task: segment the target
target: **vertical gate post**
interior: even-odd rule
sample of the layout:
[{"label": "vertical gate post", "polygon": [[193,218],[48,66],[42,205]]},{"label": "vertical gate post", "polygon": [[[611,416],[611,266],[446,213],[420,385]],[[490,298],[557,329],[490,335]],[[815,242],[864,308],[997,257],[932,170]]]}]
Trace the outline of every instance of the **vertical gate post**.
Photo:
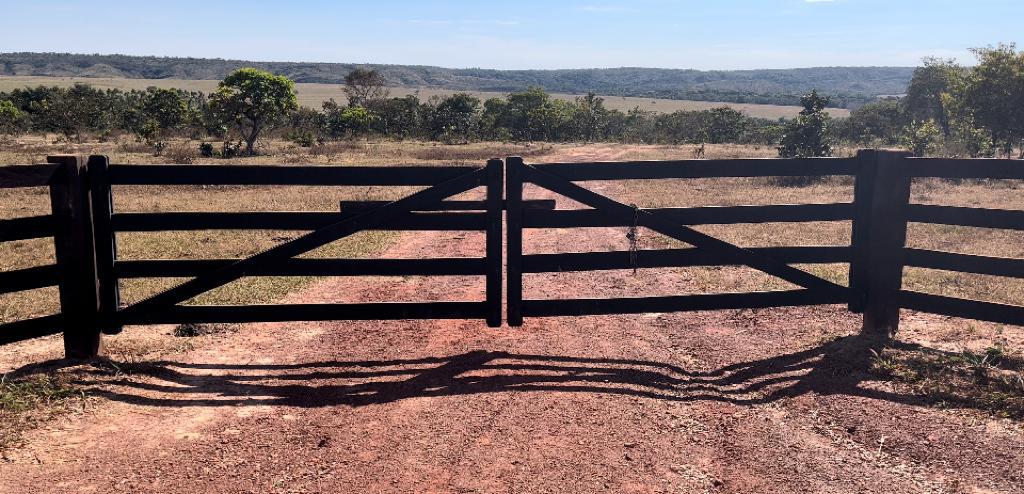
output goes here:
[{"label": "vertical gate post", "polygon": [[904,171],[903,165],[911,153],[887,151],[863,151],[858,154],[862,165],[855,194],[859,192],[858,214],[854,229],[854,264],[851,268],[851,286],[865,293],[862,333],[885,339],[890,338],[898,330],[900,314],[899,293],[902,283],[907,226],[907,214],[911,190],[911,178]]},{"label": "vertical gate post", "polygon": [[112,224],[113,202],[112,191],[109,176],[109,160],[107,156],[90,156],[87,166],[88,168],[92,209],[96,266],[99,294],[99,327],[104,334],[119,334],[123,328],[114,320],[120,303],[120,294],[114,267],[116,259],[116,240]]},{"label": "vertical gate post", "polygon": [[502,278],[503,262],[502,249],[503,245],[502,238],[503,193],[504,165],[502,159],[492,159],[487,162],[486,208],[487,214],[486,245],[486,284],[487,322],[488,326],[494,328],[501,327],[502,321]]},{"label": "vertical gate post", "polygon": [[507,157],[506,162],[507,174],[506,178],[507,240],[507,318],[509,326],[516,327],[523,325],[522,304],[522,229],[523,218],[522,201],[523,186],[522,175],[524,164],[522,157]]},{"label": "vertical gate post", "polygon": [[98,354],[100,342],[100,332],[97,325],[97,318],[99,306],[98,280],[96,274],[92,217],[87,165],[82,158],[74,156],[51,156],[46,161],[59,165],[50,186],[51,208],[57,224],[55,235],[55,253],[60,276],[59,291],[64,333],[65,357],[75,359],[90,359]]}]

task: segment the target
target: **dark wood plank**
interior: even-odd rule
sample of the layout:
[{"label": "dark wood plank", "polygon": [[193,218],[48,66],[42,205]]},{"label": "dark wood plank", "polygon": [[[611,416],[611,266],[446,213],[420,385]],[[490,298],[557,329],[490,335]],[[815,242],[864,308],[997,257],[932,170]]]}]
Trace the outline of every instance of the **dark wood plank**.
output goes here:
[{"label": "dark wood plank", "polygon": [[[432,207],[423,208],[423,211],[483,211],[488,209],[486,201],[460,200],[448,200]],[[341,201],[341,211],[345,212],[370,210],[387,203],[384,201]],[[522,208],[527,209],[553,210],[556,206],[556,200],[528,200],[522,202]],[[500,200],[500,209],[506,209],[506,201]]]},{"label": "dark wood plank", "polygon": [[506,200],[507,204],[506,221],[507,236],[506,241],[506,264],[507,288],[506,314],[508,325],[512,327],[520,327],[523,323],[522,300],[523,284],[523,228],[524,212],[522,204],[524,163],[521,157],[507,157],[506,162]]},{"label": "dark wood plank", "polygon": [[297,185],[320,186],[428,186],[440,184],[481,168],[479,167],[437,166],[393,166],[383,167],[349,166],[233,165],[110,165],[111,183],[117,185]]},{"label": "dark wood plank", "polygon": [[59,314],[44,316],[30,319],[0,324],[0,345],[18,342],[24,340],[57,334],[61,333],[63,329],[63,317]]},{"label": "dark wood plank", "polygon": [[959,159],[937,158],[909,158],[902,167],[904,173],[913,177],[920,177],[998,179],[1019,179],[1024,180],[1024,161],[1018,160],[994,159]]},{"label": "dark wood plank", "polygon": [[101,334],[98,324],[99,294],[95,260],[93,228],[87,164],[83,159],[75,156],[51,156],[46,160],[60,166],[50,187],[51,209],[54,216],[61,223],[57,226],[55,234],[55,253],[61,276],[59,291],[62,315],[67,323],[64,328],[64,346],[66,358],[75,359],[91,359],[98,354]]},{"label": "dark wood plank", "polygon": [[847,304],[847,298],[814,290],[793,290],[787,291],[717,294],[707,294],[661,297],[596,299],[523,300],[523,316],[532,317],[572,316],[651,313],[709,310],[741,309],[834,304]]},{"label": "dark wood plank", "polygon": [[899,304],[902,308],[941,315],[1013,325],[1024,326],[1024,307],[1004,304],[949,297],[912,291],[903,290],[898,293]]},{"label": "dark wood plank", "polygon": [[92,205],[96,268],[99,296],[99,320],[102,321],[100,330],[105,334],[119,334],[123,327],[109,324],[120,305],[120,291],[114,268],[117,252],[116,238],[112,224],[113,202],[112,189],[109,179],[109,159],[105,156],[95,155],[89,157],[88,164],[89,182]]},{"label": "dark wood plank", "polygon": [[1024,278],[1024,259],[994,257],[947,252],[908,248],[905,252],[904,262],[906,266],[960,272],[972,273],[1007,277]]},{"label": "dark wood plank", "polygon": [[908,221],[926,223],[1001,229],[1024,230],[1024,211],[946,206],[911,204],[907,213]]},{"label": "dark wood plank", "polygon": [[49,185],[50,180],[57,168],[54,164],[36,164],[32,165],[10,165],[0,166],[0,189],[36,187],[44,187]]},{"label": "dark wood plank", "polygon": [[52,265],[47,265],[7,271],[0,271],[0,293],[8,293],[54,286],[58,284],[60,280],[58,266],[54,264]]},{"label": "dark wood plank", "polygon": [[[626,251],[608,252],[564,253],[550,254],[532,254],[523,256],[523,272],[530,273],[633,269],[630,252]],[[636,268],[692,267],[697,266],[736,265],[737,259],[727,254],[703,249],[689,248],[685,249],[641,250],[636,253]],[[850,247],[813,246],[807,247],[752,248],[750,250],[761,255],[771,257],[788,264],[846,263],[850,260]]]},{"label": "dark wood plank", "polygon": [[531,182],[596,209],[602,210],[625,221],[633,221],[634,217],[640,226],[647,227],[657,232],[699,248],[704,248],[732,256],[735,263],[745,265],[772,275],[801,287],[835,293],[847,294],[847,288],[757,253],[736,246],[654,214],[633,208],[537,169],[527,166],[524,170],[525,177]]},{"label": "dark wood plank", "polygon": [[486,248],[486,299],[488,308],[487,319],[488,326],[492,328],[502,327],[502,310],[503,302],[502,298],[503,246],[503,212],[504,208],[503,199],[504,162],[498,159],[488,161],[486,169],[487,173],[486,199],[487,213]]},{"label": "dark wood plank", "polygon": [[[114,231],[121,232],[192,231],[205,230],[280,230],[305,231],[318,229],[365,214],[367,211],[342,213],[320,212],[186,212],[164,213],[114,213],[111,220]],[[396,216],[387,222],[374,225],[374,230],[395,231],[482,231],[486,229],[486,213],[478,212],[412,212]]]},{"label": "dark wood plank", "polygon": [[[644,209],[644,211],[669,219],[683,225],[728,224],[739,224],[783,222],[836,221],[848,221],[852,219],[854,212],[853,204],[847,203],[829,204],[775,205],[683,208],[664,208]],[[601,211],[592,209],[542,211],[540,210],[524,210],[523,228],[621,227],[630,225],[632,221],[625,221],[621,218],[610,216]]]},{"label": "dark wood plank", "polygon": [[231,306],[179,306],[143,312],[121,312],[118,323],[127,324],[237,323],[346,320],[396,320],[419,319],[484,319],[487,314],[486,302],[395,302],[391,303],[330,304],[286,304]]},{"label": "dark wood plank", "polygon": [[466,175],[420,191],[370,212],[341,221],[266,250],[253,256],[195,278],[170,289],[145,299],[122,310],[122,314],[136,315],[143,314],[182,302],[244,276],[248,270],[260,266],[272,264],[298,256],[327,244],[358,232],[370,229],[381,223],[386,223],[416,207],[443,200],[449,197],[482,185],[484,178],[483,170],[479,169]]},{"label": "dark wood plank", "polygon": [[55,229],[55,221],[52,215],[47,215],[43,216],[34,216],[0,220],[0,242],[32,239],[50,237],[54,235]]},{"label": "dark wood plank", "polygon": [[865,307],[867,296],[866,292],[870,272],[869,253],[871,247],[870,238],[871,214],[875,191],[877,186],[877,170],[878,150],[859,150],[856,155],[859,165],[859,171],[855,178],[854,195],[854,216],[851,226],[851,238],[852,258],[850,263],[848,276],[851,293],[851,299],[848,307],[851,312],[862,313]]},{"label": "dark wood plank", "polygon": [[[486,274],[484,258],[396,259],[320,259],[292,258],[273,263],[250,268],[245,272],[245,276],[468,276]],[[182,277],[193,277],[237,263],[243,259],[211,259],[191,260],[118,260],[115,265],[117,278]]]},{"label": "dark wood plank", "polygon": [[868,211],[867,238],[861,238],[868,246],[864,262],[867,267],[866,278],[863,283],[865,297],[862,332],[887,340],[897,332],[899,324],[899,306],[895,296],[902,286],[903,270],[903,257],[907,231],[907,212],[911,191],[911,179],[901,173],[901,167],[910,153],[902,152],[878,151],[873,166],[876,166],[874,189]]},{"label": "dark wood plank", "polygon": [[650,179],[747,177],[783,176],[854,175],[857,171],[857,163],[855,159],[847,158],[809,158],[807,159],[741,159],[719,160],[651,161],[579,163],[555,163],[530,165],[535,168],[570,181]]}]

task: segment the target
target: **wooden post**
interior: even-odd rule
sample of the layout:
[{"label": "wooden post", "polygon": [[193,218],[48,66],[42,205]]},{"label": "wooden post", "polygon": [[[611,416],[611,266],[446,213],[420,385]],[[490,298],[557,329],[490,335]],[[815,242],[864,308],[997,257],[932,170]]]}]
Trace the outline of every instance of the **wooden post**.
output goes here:
[{"label": "wooden post", "polygon": [[523,325],[522,304],[522,225],[523,221],[522,200],[523,187],[522,174],[524,163],[521,157],[509,157],[506,161],[507,175],[506,179],[507,247],[507,319],[509,326],[516,327]]},{"label": "wooden post", "polygon": [[503,186],[504,162],[498,158],[487,161],[486,209],[487,213],[486,248],[486,262],[487,270],[486,279],[487,323],[489,327],[496,328],[501,327],[502,321],[502,271],[503,267],[502,244]]},{"label": "wooden post", "polygon": [[73,359],[90,359],[98,354],[100,342],[100,332],[97,325],[99,302],[90,196],[86,163],[81,158],[74,156],[49,156],[47,162],[60,165],[50,186],[51,206],[57,225],[55,236],[55,254],[60,276],[59,292],[64,330],[65,357]]},{"label": "wooden post", "polygon": [[116,239],[112,224],[113,202],[112,192],[109,176],[109,159],[105,156],[90,156],[87,166],[89,175],[94,235],[97,279],[99,284],[99,327],[104,334],[118,334],[123,329],[115,320],[120,301],[119,287],[114,268],[116,257]]},{"label": "wooden post", "polygon": [[907,212],[910,199],[911,179],[903,170],[902,166],[911,153],[886,151],[859,152],[862,159],[864,184],[858,183],[858,189],[870,188],[870,192],[861,190],[861,196],[871,196],[858,206],[860,223],[854,229],[854,265],[851,269],[851,284],[862,290],[865,295],[862,333],[885,339],[890,338],[898,330],[900,313],[899,298],[902,282],[907,225]]},{"label": "wooden post", "polygon": [[854,217],[852,222],[851,243],[851,258],[849,270],[849,282],[851,297],[849,304],[849,311],[856,313],[863,313],[866,300],[867,281],[869,272],[868,251],[870,244],[869,237],[870,231],[869,227],[871,206],[876,185],[876,175],[878,155],[877,150],[858,150],[856,157],[858,164],[858,172],[855,178],[854,199]]}]

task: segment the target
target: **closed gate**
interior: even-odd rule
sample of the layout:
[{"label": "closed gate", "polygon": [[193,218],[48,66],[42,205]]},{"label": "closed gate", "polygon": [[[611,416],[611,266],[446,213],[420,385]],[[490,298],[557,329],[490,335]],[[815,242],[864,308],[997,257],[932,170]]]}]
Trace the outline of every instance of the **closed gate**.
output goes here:
[{"label": "closed gate", "polygon": [[[911,203],[911,180],[920,177],[1024,180],[1024,167],[1016,160],[912,159],[905,153],[865,150],[850,158],[704,160],[526,165],[520,157],[488,161],[485,167],[455,166],[430,167],[137,165],[110,165],[106,157],[51,157],[48,165],[0,167],[0,188],[49,187],[52,211],[49,215],[0,220],[0,243],[53,237],[56,263],[0,272],[0,294],[59,286],[60,313],[0,324],[0,344],[63,332],[66,353],[74,358],[96,355],[101,332],[118,333],[125,324],[391,319],[481,319],[493,328],[502,324],[503,259],[507,261],[507,319],[510,326],[521,326],[525,317],[570,316],[835,304],[847,304],[851,311],[864,313],[864,330],[886,337],[898,328],[901,308],[1024,326],[1024,306],[972,300],[906,290],[902,286],[904,266],[1024,279],[1024,260],[906,247],[907,224],[920,223],[1024,231],[1024,211],[917,204]],[[239,278],[254,276],[457,276],[485,276],[486,295],[478,301],[400,301],[381,303],[205,306],[181,303]],[[853,202],[846,203],[645,209],[628,205],[577,184],[590,181],[747,177],[772,176],[853,176]],[[594,299],[524,299],[523,274],[624,269],[745,265],[796,285],[796,290]],[[337,212],[127,212],[114,210],[115,186],[392,186],[424,188],[399,200],[344,203]],[[116,233],[219,229],[236,230],[300,230],[305,234],[245,259],[126,260],[117,258]],[[297,256],[365,230],[443,231],[486,231],[486,254],[480,258],[378,259],[316,259]],[[526,228],[644,227],[691,246],[679,249],[523,254],[523,233]],[[744,248],[692,229],[692,225],[796,222],[851,221],[851,245]],[[118,284],[126,278],[184,278],[189,281],[128,306],[121,306]],[[849,263],[849,283],[846,287],[799,269],[792,265]],[[523,201],[524,184],[532,184],[577,202],[590,209],[554,209],[554,201]],[[449,200],[453,196],[483,186],[483,200]],[[507,255],[503,256],[502,212],[507,210]]]},{"label": "closed gate", "polygon": [[[826,304],[854,304],[860,297],[858,292],[796,268],[789,264],[837,263],[852,262],[851,247],[792,247],[749,249],[740,247],[695,230],[687,225],[853,220],[855,209],[851,203],[767,206],[643,209],[621,203],[573,183],[578,181],[775,176],[856,175],[858,161],[854,159],[742,160],[548,164],[526,165],[521,158],[508,158],[507,163],[508,235],[508,320],[511,326],[521,325],[524,317],[562,316],[750,308]],[[745,265],[797,285],[799,290],[605,299],[523,299],[523,273],[536,273],[714,265]],[[539,254],[523,255],[523,230],[533,228],[612,227],[645,227],[693,247],[685,249]],[[591,208],[570,210],[533,211],[520,208],[524,184],[534,184]]]}]

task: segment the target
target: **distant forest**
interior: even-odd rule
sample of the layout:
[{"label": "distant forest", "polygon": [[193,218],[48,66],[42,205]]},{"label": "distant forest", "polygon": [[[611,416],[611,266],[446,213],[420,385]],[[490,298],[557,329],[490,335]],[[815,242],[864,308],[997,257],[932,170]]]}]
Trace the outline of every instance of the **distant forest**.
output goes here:
[{"label": "distant forest", "polygon": [[830,98],[830,107],[855,109],[874,100],[879,96],[904,93],[914,71],[913,67],[838,67],[729,71],[708,71],[640,68],[529,70],[456,69],[425,66],[325,63],[257,62],[236,60],[53,53],[0,53],[0,76],[116,77],[150,79],[193,79],[220,80],[234,70],[243,67],[253,67],[284,75],[299,83],[343,83],[345,75],[357,68],[375,69],[383,75],[390,86],[444,89],[460,91],[521,91],[533,85],[555,93],[583,94],[593,92],[601,95],[784,105],[798,105],[803,94],[815,89]]}]

